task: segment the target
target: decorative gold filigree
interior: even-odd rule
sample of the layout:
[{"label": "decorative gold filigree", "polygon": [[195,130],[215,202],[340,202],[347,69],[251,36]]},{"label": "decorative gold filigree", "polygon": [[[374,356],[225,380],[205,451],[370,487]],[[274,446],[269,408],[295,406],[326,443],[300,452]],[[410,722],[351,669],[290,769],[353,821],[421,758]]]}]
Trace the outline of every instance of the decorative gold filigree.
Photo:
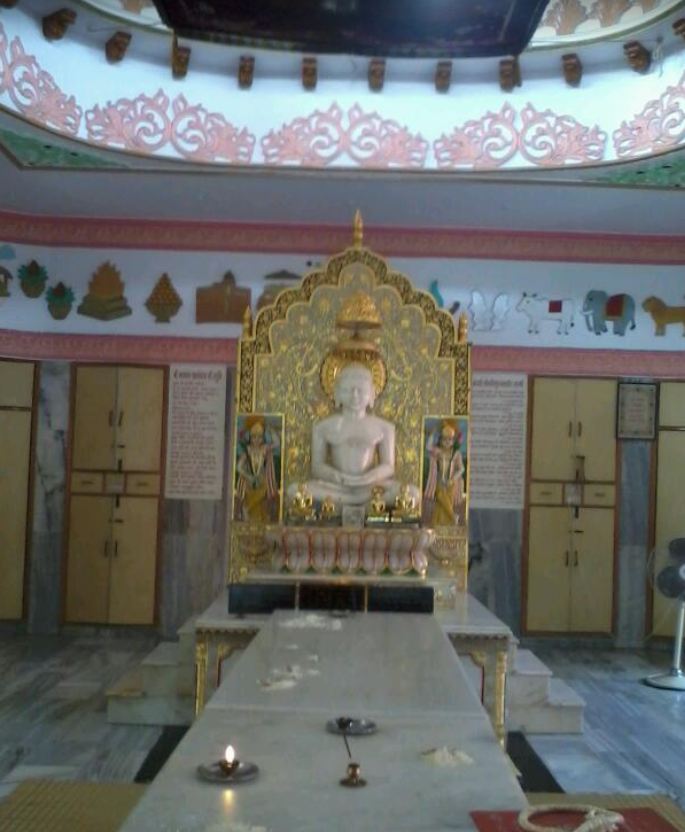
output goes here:
[{"label": "decorative gold filigree", "polygon": [[[361,223],[358,244],[330,258],[321,268],[306,275],[299,286],[283,290],[271,304],[258,311],[251,334],[245,334],[240,342],[238,395],[239,409],[244,412],[283,412],[285,425],[283,441],[284,489],[310,477],[311,424],[329,415],[334,407],[329,395],[340,361],[322,367],[322,357],[334,355],[337,343],[336,328],[339,319],[365,321],[378,318],[382,325],[368,357],[372,374],[374,360],[388,376],[382,380],[380,368],[373,379],[378,393],[373,411],[396,424],[396,479],[420,486],[422,418],[434,412],[468,416],[470,383],[469,350],[463,327],[458,340],[454,319],[446,310],[438,309],[431,295],[415,288],[403,274],[390,270],[385,260],[361,245]],[[442,529],[434,547],[439,561],[450,560],[450,571],[466,574],[466,539],[442,541]],[[231,563],[231,574],[238,575],[241,568],[251,570],[257,561],[265,563],[265,553],[242,557],[240,565]],[[233,531],[233,541],[242,552],[243,538]]]},{"label": "decorative gold filigree", "polygon": [[356,330],[381,327],[382,322],[375,304],[371,296],[367,292],[359,291],[350,295],[342,305],[336,319],[336,326]]}]

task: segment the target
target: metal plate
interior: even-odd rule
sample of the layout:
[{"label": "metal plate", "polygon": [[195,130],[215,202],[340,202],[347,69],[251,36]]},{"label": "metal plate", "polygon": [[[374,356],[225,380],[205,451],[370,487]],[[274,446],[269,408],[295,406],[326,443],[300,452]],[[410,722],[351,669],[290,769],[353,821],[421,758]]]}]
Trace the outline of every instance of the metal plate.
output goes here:
[{"label": "metal plate", "polygon": [[[339,717],[327,721],[326,726],[326,730],[331,733],[339,735],[356,736],[362,736],[374,734],[377,730],[377,726],[375,722],[369,719],[363,718]],[[347,721],[346,726],[343,728],[343,720]]]},{"label": "metal plate", "polygon": [[220,764],[217,762],[207,765],[199,765],[197,769],[198,776],[204,781],[227,785],[255,780],[260,770],[256,764],[248,762],[240,762],[235,770],[232,774],[228,775],[221,769]]}]

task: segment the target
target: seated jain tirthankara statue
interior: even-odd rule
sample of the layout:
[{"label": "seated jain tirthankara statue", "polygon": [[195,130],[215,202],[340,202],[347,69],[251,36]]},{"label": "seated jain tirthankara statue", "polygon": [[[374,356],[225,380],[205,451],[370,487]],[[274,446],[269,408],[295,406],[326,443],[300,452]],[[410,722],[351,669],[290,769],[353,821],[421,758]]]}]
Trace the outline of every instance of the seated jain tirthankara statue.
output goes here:
[{"label": "seated jain tirthankara statue", "polygon": [[341,369],[335,381],[334,400],[338,412],[314,424],[312,431],[311,458],[311,480],[305,484],[316,500],[329,498],[344,505],[363,506],[369,502],[373,487],[383,487],[386,501],[394,500],[400,485],[393,477],[395,470],[395,429],[394,424],[370,413],[376,399],[371,371],[363,365],[351,363]]}]

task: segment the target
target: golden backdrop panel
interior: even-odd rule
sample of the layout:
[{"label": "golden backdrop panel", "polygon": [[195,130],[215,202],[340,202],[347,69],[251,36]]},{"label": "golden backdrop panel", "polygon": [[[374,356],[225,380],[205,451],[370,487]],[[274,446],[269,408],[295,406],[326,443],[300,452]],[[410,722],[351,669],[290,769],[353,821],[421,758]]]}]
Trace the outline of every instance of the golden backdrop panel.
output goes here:
[{"label": "golden backdrop panel", "polygon": [[387,371],[387,383],[375,403],[374,412],[396,424],[396,478],[404,482],[420,485],[423,416],[433,413],[468,413],[468,346],[456,343],[455,323],[447,312],[437,309],[431,296],[414,289],[406,277],[388,270],[384,260],[365,249],[350,249],[327,262],[325,269],[306,276],[301,287],[282,292],[274,305],[263,310],[257,318],[254,338],[242,341],[240,379],[240,406],[259,412],[281,412],[285,415],[284,452],[285,488],[309,477],[312,423],[330,414],[335,406],[320,384],[321,362],[342,337],[335,320],[343,304],[356,292],[366,291],[372,298],[383,322],[377,340]]}]

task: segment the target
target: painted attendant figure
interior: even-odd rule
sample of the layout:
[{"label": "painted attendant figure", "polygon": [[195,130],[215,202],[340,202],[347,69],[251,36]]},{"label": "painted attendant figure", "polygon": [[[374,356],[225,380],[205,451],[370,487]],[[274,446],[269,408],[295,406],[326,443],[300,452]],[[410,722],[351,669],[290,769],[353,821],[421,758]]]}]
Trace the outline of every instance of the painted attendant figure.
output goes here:
[{"label": "painted attendant figure", "polygon": [[241,447],[237,460],[236,469],[237,476],[235,518],[243,521],[260,522],[274,522],[278,519],[279,497],[278,483],[274,462],[274,455],[279,449],[278,436],[266,428],[264,418],[260,416],[246,417],[244,429],[239,439]]},{"label": "painted attendant figure", "polygon": [[442,420],[439,430],[431,431],[426,444],[426,449],[429,465],[424,494],[424,511],[426,522],[433,526],[455,525],[459,523],[464,496],[463,481],[464,466],[460,449],[461,435],[455,420]]}]

